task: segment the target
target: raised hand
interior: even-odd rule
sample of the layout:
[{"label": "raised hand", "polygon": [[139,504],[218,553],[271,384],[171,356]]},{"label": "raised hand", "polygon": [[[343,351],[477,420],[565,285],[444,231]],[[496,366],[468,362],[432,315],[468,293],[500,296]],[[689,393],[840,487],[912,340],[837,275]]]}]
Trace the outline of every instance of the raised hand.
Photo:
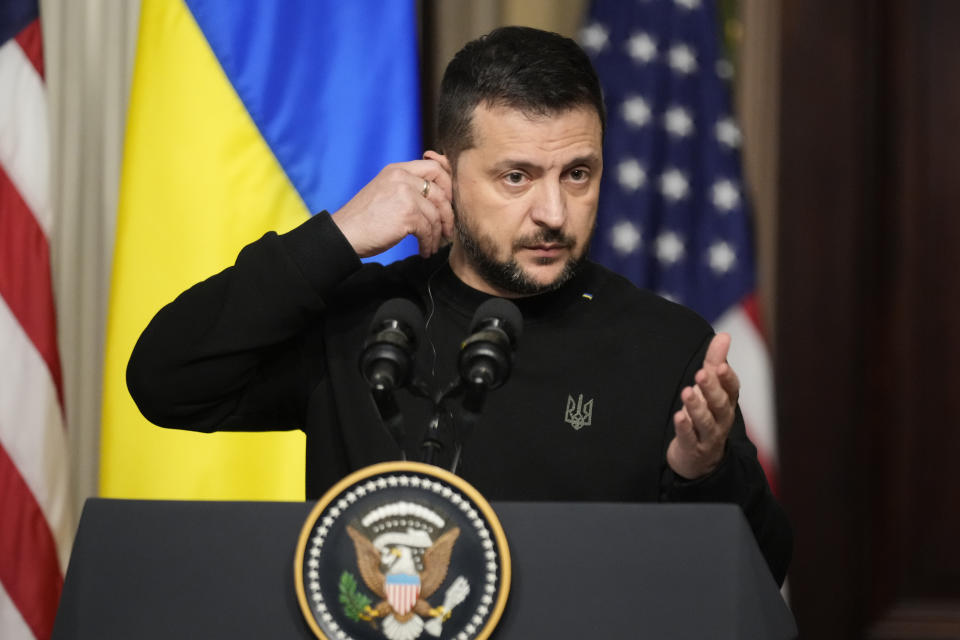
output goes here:
[{"label": "raised hand", "polygon": [[425,257],[434,254],[446,239],[451,238],[453,233],[452,182],[449,164],[444,156],[428,150],[424,155],[424,159],[387,165],[378,175],[332,216],[333,220],[361,258],[374,256],[394,246],[408,235],[413,235],[418,239],[420,254]]},{"label": "raised hand", "polygon": [[738,376],[726,361],[731,341],[729,334],[721,333],[712,338],[702,367],[695,375],[695,385],[683,389],[681,393],[682,407],[673,416],[676,435],[668,447],[667,461],[673,471],[683,478],[695,479],[713,471],[722,459],[727,438],[734,421],[740,386]]}]

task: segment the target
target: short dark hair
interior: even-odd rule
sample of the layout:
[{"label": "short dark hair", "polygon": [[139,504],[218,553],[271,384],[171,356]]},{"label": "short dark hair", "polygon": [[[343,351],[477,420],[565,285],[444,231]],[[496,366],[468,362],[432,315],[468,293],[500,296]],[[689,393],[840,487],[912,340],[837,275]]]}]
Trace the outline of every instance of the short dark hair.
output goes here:
[{"label": "short dark hair", "polygon": [[599,79],[587,55],[575,41],[555,33],[527,27],[511,26],[497,29],[466,44],[448,64],[441,83],[438,110],[438,146],[454,166],[460,153],[474,145],[471,126],[473,111],[480,104],[513,108],[531,116],[552,115],[579,107],[593,107],[600,119],[601,131],[605,131],[606,115]]}]

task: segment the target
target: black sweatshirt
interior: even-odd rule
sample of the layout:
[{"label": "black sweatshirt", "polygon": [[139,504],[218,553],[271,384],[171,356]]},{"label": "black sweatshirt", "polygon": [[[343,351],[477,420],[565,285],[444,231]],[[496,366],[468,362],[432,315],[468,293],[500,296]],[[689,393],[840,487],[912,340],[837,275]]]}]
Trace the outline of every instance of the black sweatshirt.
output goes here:
[{"label": "black sweatshirt", "polygon": [[[373,313],[387,299],[404,296],[419,305],[427,319],[426,335],[417,352],[417,375],[435,389],[454,379],[458,351],[476,307],[490,296],[466,286],[451,272],[445,250],[428,259],[413,257],[389,266],[363,265],[327,214],[320,213],[286,235],[270,233],[242,250],[235,265],[189,289],[157,313],[136,344],[127,371],[128,388],[142,413],[155,424],[198,431],[302,429],[307,435],[306,496],[315,499],[347,473],[372,463],[401,458],[400,448],[384,427],[357,364]],[[689,482],[673,475],[664,458],[673,434],[672,414],[680,407],[679,393],[700,368],[713,333],[708,323],[691,311],[638,288],[597,264],[587,263],[572,280],[554,292],[515,300],[525,321],[510,380],[489,393],[480,419],[465,445],[459,473],[489,500],[732,502],[742,507],[776,580],[782,582],[791,555],[792,534],[784,512],[772,496],[738,410],[722,464],[708,476]],[[397,394],[407,432],[402,445],[407,459],[420,460],[420,442],[431,413],[431,403],[402,390]]]}]

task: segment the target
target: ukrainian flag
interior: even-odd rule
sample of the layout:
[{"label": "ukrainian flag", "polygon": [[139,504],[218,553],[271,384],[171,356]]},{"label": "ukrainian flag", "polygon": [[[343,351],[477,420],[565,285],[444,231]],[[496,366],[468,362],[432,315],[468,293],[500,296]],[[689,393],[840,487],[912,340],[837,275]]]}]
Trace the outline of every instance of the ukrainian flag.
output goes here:
[{"label": "ukrainian flag", "polygon": [[[125,139],[106,348],[101,451],[101,496],[170,499],[303,499],[304,439],[302,432],[197,434],[153,427],[140,415],[125,387],[125,365],[140,333],[158,309],[194,283],[233,263],[240,249],[269,230],[285,232],[320,210],[335,211],[386,164],[420,156],[416,21],[414,0],[230,0],[144,0]],[[398,256],[413,251],[407,244],[397,248]]]}]

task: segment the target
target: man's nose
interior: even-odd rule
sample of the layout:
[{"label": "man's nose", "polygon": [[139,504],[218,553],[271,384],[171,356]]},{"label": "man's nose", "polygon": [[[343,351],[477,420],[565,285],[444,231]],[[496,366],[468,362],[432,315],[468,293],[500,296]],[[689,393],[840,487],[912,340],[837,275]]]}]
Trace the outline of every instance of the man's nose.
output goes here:
[{"label": "man's nose", "polygon": [[566,202],[561,185],[543,183],[538,191],[531,212],[531,218],[539,225],[551,228],[559,228],[563,226],[567,215]]}]

